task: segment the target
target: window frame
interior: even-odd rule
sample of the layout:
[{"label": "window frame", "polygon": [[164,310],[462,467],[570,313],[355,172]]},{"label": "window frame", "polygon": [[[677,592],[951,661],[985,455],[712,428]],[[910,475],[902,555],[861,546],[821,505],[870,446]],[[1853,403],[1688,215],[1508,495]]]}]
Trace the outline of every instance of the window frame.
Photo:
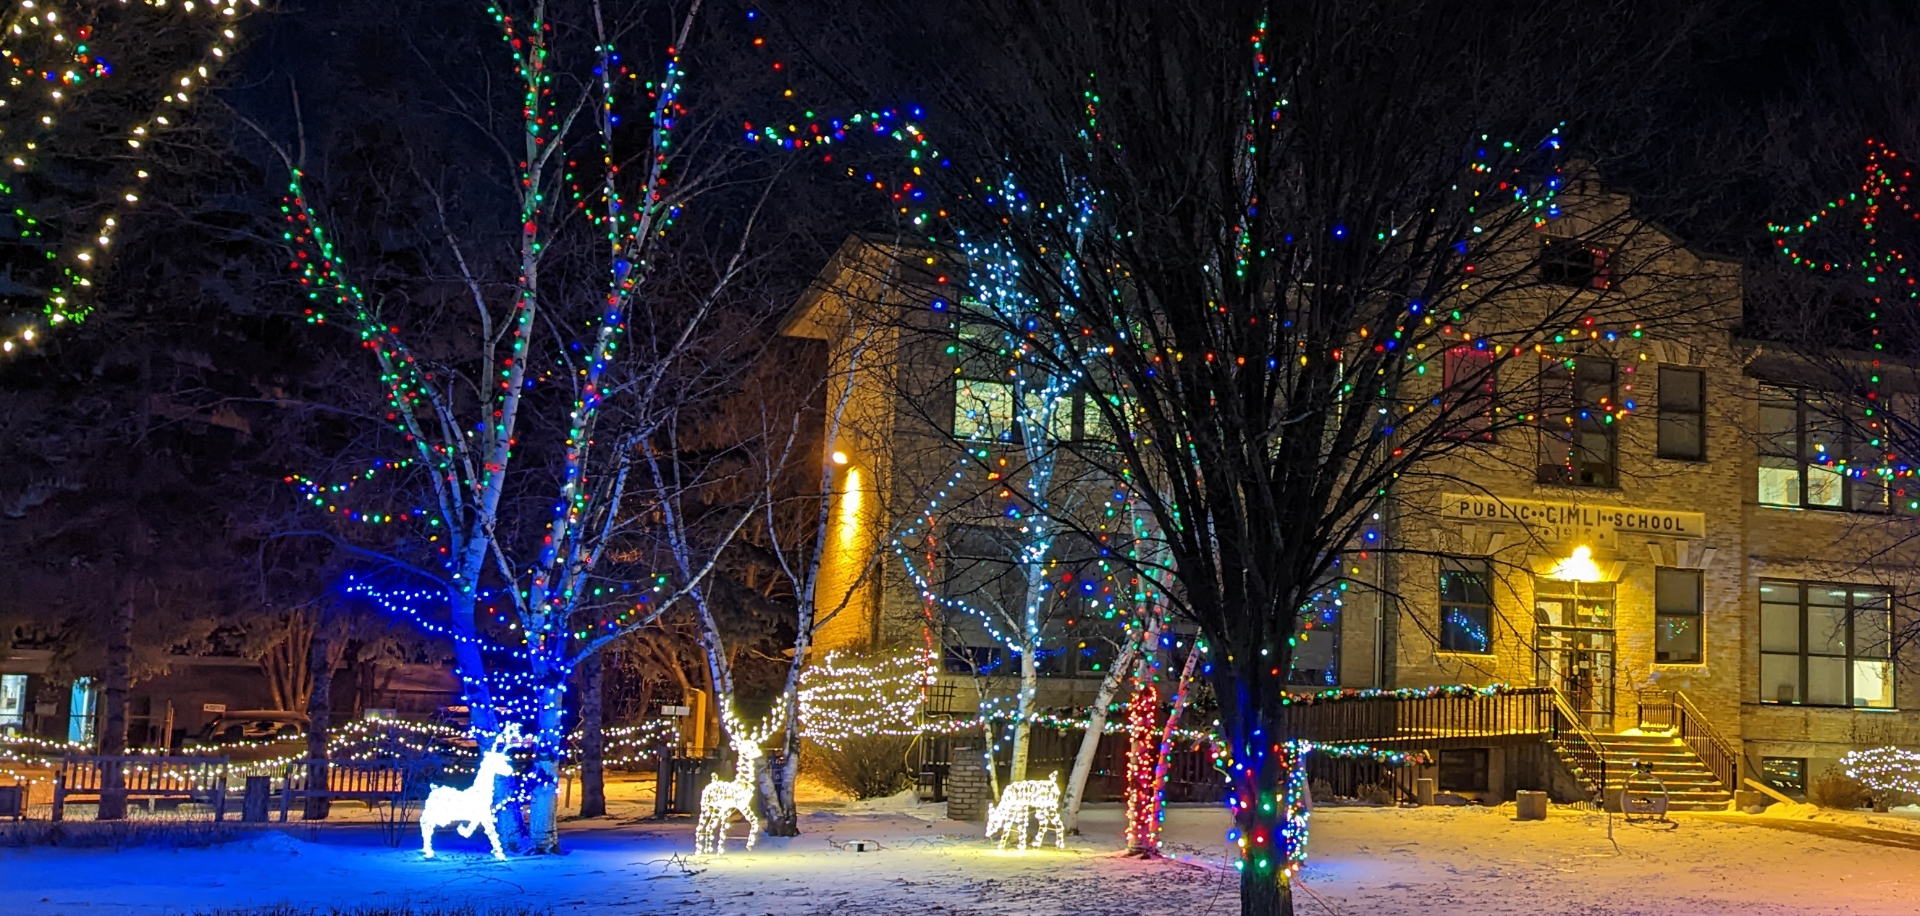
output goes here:
[{"label": "window frame", "polygon": [[[1759,780],[1785,794],[1801,797],[1806,796],[1807,758],[1768,755],[1760,757]],[[1775,761],[1792,761],[1795,765],[1796,775],[1791,782],[1775,781],[1768,769],[1768,764]]]},{"label": "window frame", "polygon": [[[1811,581],[1762,578],[1760,617],[1760,700],[1761,705],[1895,711],[1899,710],[1894,644],[1894,616],[1891,590],[1886,588]],[[1861,655],[1858,637],[1861,609],[1879,610],[1857,600],[1862,593],[1879,595],[1886,617],[1884,655]],[[1841,692],[1845,699],[1843,703],[1815,703],[1809,701],[1813,659],[1840,659],[1844,675]],[[1842,607],[1845,611],[1845,630],[1841,637],[1842,653],[1813,652],[1812,609]],[[1797,610],[1797,650],[1767,649],[1766,623],[1769,605]],[[1767,658],[1796,659],[1796,699],[1787,702],[1767,695]],[[1881,664],[1885,673],[1887,705],[1859,704],[1855,680],[1859,665],[1864,662]],[[1809,599],[1815,589],[1846,592],[1844,605],[1816,604]],[[1793,589],[1796,603],[1766,600],[1765,588]]]},{"label": "window frame", "polygon": [[[1707,460],[1707,390],[1705,369],[1696,367],[1662,365],[1657,368],[1658,402],[1656,408],[1656,457],[1661,459],[1703,462]],[[1697,403],[1693,409],[1680,409],[1669,406],[1669,373],[1691,375],[1697,385]],[[1669,416],[1677,418],[1690,418],[1695,422],[1696,438],[1694,453],[1686,454],[1670,447],[1667,432],[1669,426],[1667,420]]]},{"label": "window frame", "polygon": [[[1879,476],[1858,477],[1838,471],[1837,466],[1812,460],[1813,420],[1816,416],[1833,422],[1833,451],[1850,457],[1855,449],[1853,423],[1820,407],[1822,399],[1811,389],[1762,383],[1758,388],[1760,411],[1779,410],[1790,401],[1794,414],[1792,455],[1780,446],[1782,433],[1768,434],[1762,419],[1756,469],[1756,504],[1764,507],[1871,514],[1890,514],[1900,511],[1894,503],[1893,487]],[[1776,471],[1792,469],[1791,483],[1798,500],[1791,502],[1767,500],[1767,487],[1760,484],[1770,470]],[[1811,500],[1814,473],[1827,474],[1839,488],[1838,502],[1832,503]],[[1877,489],[1878,502],[1870,498]]]},{"label": "window frame", "polygon": [[[1494,429],[1498,389],[1499,356],[1491,350],[1479,349],[1467,344],[1461,344],[1445,349],[1442,361],[1442,410],[1449,422],[1442,435],[1448,438],[1490,443],[1497,441]],[[1472,363],[1468,377],[1478,374],[1481,383],[1463,386],[1461,376],[1470,359]],[[1455,416],[1463,407],[1465,411]]]},{"label": "window frame", "polygon": [[[1436,579],[1439,616],[1438,623],[1437,651],[1454,654],[1483,655],[1494,655],[1494,612],[1495,598],[1491,562],[1486,557],[1441,557]],[[1446,592],[1445,579],[1449,572],[1476,575],[1484,594],[1485,602],[1461,601],[1449,601]],[[1475,621],[1466,613],[1478,609],[1480,616],[1478,622],[1484,630],[1484,644],[1479,648],[1457,648],[1450,644],[1449,635],[1455,627],[1466,630],[1468,636],[1472,636],[1470,628]],[[1458,611],[1466,621],[1465,625],[1449,624],[1449,611]],[[1476,564],[1478,569],[1469,568]]]},{"label": "window frame", "polygon": [[[1655,622],[1654,643],[1655,665],[1704,665],[1705,648],[1704,617],[1704,571],[1699,569],[1675,567],[1655,567]],[[1670,618],[1689,622],[1694,626],[1696,634],[1693,657],[1686,659],[1661,659],[1661,629]],[[1664,573],[1673,574],[1677,573],[1690,574],[1693,586],[1693,611],[1673,611],[1662,607],[1659,600],[1660,593],[1659,578]]]},{"label": "window frame", "polygon": [[[1574,237],[1543,236],[1542,248],[1537,264],[1542,284],[1598,292],[1612,289],[1611,265],[1616,250],[1611,246]],[[1586,253],[1588,263],[1580,266],[1578,257],[1574,252]]]},{"label": "window frame", "polygon": [[[1480,747],[1450,748],[1440,750],[1436,756],[1436,788],[1445,792],[1483,793],[1490,791],[1490,753],[1488,748]],[[1468,778],[1464,780],[1460,779],[1463,769]]]},{"label": "window frame", "polygon": [[[1542,368],[1538,420],[1539,433],[1536,482],[1544,485],[1617,490],[1620,480],[1619,427],[1609,406],[1619,404],[1620,363],[1608,355],[1550,354],[1551,365]],[[1605,460],[1588,465],[1576,461],[1576,455],[1593,454],[1582,443],[1584,436],[1599,435],[1605,439]],[[1607,366],[1606,390],[1598,397],[1590,391],[1595,381],[1581,377],[1583,368],[1596,365]],[[1589,467],[1605,466],[1605,480],[1587,479]]]}]

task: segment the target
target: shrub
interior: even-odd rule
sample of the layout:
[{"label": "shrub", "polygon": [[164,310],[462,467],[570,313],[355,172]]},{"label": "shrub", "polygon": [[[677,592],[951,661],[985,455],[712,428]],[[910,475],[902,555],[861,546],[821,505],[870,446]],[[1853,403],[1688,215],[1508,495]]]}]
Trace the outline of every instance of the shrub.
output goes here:
[{"label": "shrub", "polygon": [[140,847],[175,848],[203,848],[258,835],[265,829],[256,826],[206,820],[124,820],[120,821],[22,821],[0,825],[0,847],[19,848],[41,846],[122,849]]},{"label": "shrub", "polygon": [[858,799],[878,798],[894,794],[912,784],[915,768],[909,759],[918,738],[910,736],[869,735],[843,738],[831,746],[807,740],[803,747],[803,769],[829,787]]},{"label": "shrub", "polygon": [[1809,784],[1807,793],[1809,801],[1822,807],[1846,810],[1852,810],[1866,807],[1870,802],[1870,793],[1862,783],[1839,768],[1830,766]]},{"label": "shrub", "polygon": [[1394,785],[1390,782],[1378,782],[1360,786],[1357,791],[1357,798],[1368,803],[1385,807],[1395,807],[1398,803],[1398,798]]}]

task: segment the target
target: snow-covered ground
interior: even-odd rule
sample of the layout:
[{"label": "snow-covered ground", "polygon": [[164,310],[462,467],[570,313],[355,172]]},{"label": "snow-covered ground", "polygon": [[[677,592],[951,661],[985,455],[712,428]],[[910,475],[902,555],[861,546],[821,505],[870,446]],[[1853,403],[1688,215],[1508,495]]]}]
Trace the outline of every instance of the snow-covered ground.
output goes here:
[{"label": "snow-covered ground", "polygon": [[[295,827],[220,847],[195,850],[0,850],[0,913],[9,916],[138,916],[283,903],[321,907],[366,903],[533,903],[571,914],[831,914],[943,916],[974,914],[1228,914],[1236,912],[1235,873],[1220,859],[1225,813],[1215,808],[1174,808],[1167,821],[1171,859],[1147,863],[1117,855],[1120,812],[1110,805],[1090,808],[1066,850],[999,852],[971,825],[941,819],[941,806],[886,802],[810,808],[798,839],[763,839],[752,852],[732,851],[718,859],[690,858],[691,824],[634,823],[618,817],[568,825],[566,856],[495,862],[483,856],[484,840],[441,833],[442,858],[422,862],[416,848],[385,849],[372,826]],[[1920,911],[1920,849],[1876,846],[1743,823],[1740,816],[1682,818],[1675,830],[1652,830],[1615,821],[1610,842],[1603,815],[1556,811],[1547,822],[1513,822],[1510,809],[1439,808],[1413,809],[1323,808],[1314,814],[1312,860],[1306,869],[1299,912],[1367,916],[1784,916],[1788,914],[1912,914]],[[879,849],[857,853],[845,847],[856,838],[878,842]]]}]

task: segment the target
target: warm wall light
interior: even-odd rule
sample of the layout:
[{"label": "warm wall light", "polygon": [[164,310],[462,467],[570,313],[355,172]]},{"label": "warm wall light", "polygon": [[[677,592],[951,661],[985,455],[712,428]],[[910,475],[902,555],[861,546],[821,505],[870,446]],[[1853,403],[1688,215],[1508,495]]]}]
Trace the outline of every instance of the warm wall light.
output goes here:
[{"label": "warm wall light", "polygon": [[837,465],[845,465],[849,463],[849,458],[845,452],[836,450],[830,456],[833,463]]},{"label": "warm wall light", "polygon": [[1599,581],[1602,577],[1599,568],[1592,558],[1590,548],[1584,545],[1575,547],[1570,556],[1556,564],[1551,577],[1555,579],[1589,582]]}]

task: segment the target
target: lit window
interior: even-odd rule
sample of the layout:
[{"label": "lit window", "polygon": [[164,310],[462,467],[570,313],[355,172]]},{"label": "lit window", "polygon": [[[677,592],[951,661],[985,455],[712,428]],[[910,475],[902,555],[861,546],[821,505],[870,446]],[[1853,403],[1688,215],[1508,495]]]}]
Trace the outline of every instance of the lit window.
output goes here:
[{"label": "lit window", "polygon": [[1760,699],[1762,703],[1892,709],[1894,704],[1891,595],[1884,589],[1762,579],[1760,633]]},{"label": "lit window", "polygon": [[1806,789],[1806,759],[1791,757],[1761,757],[1761,777],[1763,782],[1780,792],[1793,796],[1804,796]]},{"label": "lit window", "polygon": [[1537,478],[1540,483],[1576,486],[1612,487],[1616,485],[1617,431],[1617,368],[1613,360],[1600,355],[1553,356],[1541,367],[1540,446]]},{"label": "lit window", "polygon": [[1813,393],[1761,385],[1759,412],[1760,450],[1756,496],[1761,505],[1795,508],[1847,509],[1877,513],[1889,510],[1889,483],[1878,471],[1876,449],[1844,415],[1844,411]]},{"label": "lit window", "polygon": [[956,377],[953,433],[956,438],[972,440],[1011,442],[1015,440],[1015,412],[1014,387],[1009,383]]},{"label": "lit window", "polygon": [[1655,661],[1659,664],[1698,664],[1702,657],[1702,574],[1700,570],[1689,569],[1656,568],[1655,589]]},{"label": "lit window", "polygon": [[1439,579],[1440,609],[1440,649],[1444,651],[1485,654],[1491,652],[1492,601],[1488,563],[1485,559],[1442,558]]}]

